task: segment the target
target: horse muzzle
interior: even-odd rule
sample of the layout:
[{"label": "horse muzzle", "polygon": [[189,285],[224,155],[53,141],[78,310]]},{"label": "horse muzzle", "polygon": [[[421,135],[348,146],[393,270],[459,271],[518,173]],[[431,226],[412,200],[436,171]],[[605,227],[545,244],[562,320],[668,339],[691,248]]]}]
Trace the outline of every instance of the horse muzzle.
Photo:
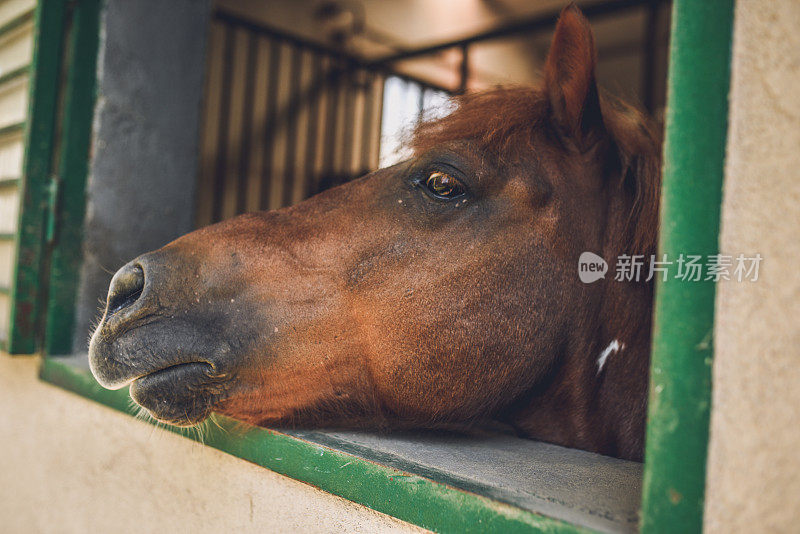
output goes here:
[{"label": "horse muzzle", "polygon": [[[225,323],[224,318],[185,305],[185,288],[177,287],[171,274],[160,267],[166,259],[157,254],[147,254],[122,267],[114,276],[110,284],[104,315],[92,337],[89,349],[90,369],[101,386],[110,389],[119,389],[129,384],[131,398],[161,421],[180,426],[195,424],[205,418],[217,402],[223,399],[230,385],[236,360],[223,330]],[[180,302],[180,310],[170,308],[170,303]]]}]

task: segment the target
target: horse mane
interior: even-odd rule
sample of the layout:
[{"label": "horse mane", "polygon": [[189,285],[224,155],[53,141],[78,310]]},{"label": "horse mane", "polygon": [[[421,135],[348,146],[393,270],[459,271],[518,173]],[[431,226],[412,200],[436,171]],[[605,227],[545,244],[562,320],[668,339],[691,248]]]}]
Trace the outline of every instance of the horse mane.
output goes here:
[{"label": "horse mane", "polygon": [[[550,112],[549,99],[541,87],[501,87],[482,92],[462,94],[453,98],[454,110],[444,117],[420,122],[413,131],[410,146],[417,154],[447,142],[463,139],[475,140],[481,149],[501,162],[514,160],[524,153],[532,151],[535,131],[547,126]],[[634,107],[611,95],[602,92],[601,103],[603,125],[616,151],[618,184],[630,197],[630,209],[625,222],[625,253],[650,255],[655,253],[658,230],[658,212],[660,192],[660,165],[661,129],[656,122]]]}]

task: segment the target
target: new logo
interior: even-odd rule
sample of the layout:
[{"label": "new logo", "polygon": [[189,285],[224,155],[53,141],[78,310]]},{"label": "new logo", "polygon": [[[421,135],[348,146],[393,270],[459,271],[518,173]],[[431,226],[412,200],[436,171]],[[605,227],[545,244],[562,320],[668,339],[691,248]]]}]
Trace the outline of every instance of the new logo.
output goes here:
[{"label": "new logo", "polygon": [[578,272],[580,280],[584,283],[592,283],[604,277],[608,270],[608,264],[603,258],[591,252],[586,251],[580,255],[578,265]]}]

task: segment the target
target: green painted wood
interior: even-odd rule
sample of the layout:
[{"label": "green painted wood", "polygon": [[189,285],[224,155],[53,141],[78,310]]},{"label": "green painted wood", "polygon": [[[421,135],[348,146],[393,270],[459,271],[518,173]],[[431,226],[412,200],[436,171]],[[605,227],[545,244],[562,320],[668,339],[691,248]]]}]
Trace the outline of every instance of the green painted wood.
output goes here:
[{"label": "green painted wood", "polygon": [[[410,473],[276,431],[249,425],[215,413],[215,424],[207,425],[201,440],[196,430],[165,427],[169,430],[297,480],[308,483],[325,491],[436,532],[469,533],[487,532],[516,533],[587,533],[591,531],[468,492]],[[45,358],[41,370],[42,379],[128,414],[136,414],[126,389],[110,391],[100,387],[88,371],[60,362],[58,358]]]},{"label": "green painted wood", "polygon": [[30,67],[28,64],[8,72],[0,76],[0,86],[26,76],[29,73]]},{"label": "green painted wood", "polygon": [[12,241],[16,239],[16,234],[0,233],[0,241]]},{"label": "green painted wood", "polygon": [[11,302],[11,322],[6,350],[11,353],[31,353],[37,350],[36,334],[40,317],[41,285],[43,250],[43,230],[47,207],[47,184],[49,179],[56,126],[62,49],[67,3],[60,0],[40,0],[35,11],[34,49],[29,90],[30,94],[22,182],[20,216],[18,227],[19,234]]},{"label": "green painted wood", "polygon": [[23,13],[12,19],[0,27],[0,38],[10,33],[29,22],[35,18],[35,10],[30,10]]},{"label": "green painted wood", "polygon": [[86,181],[89,169],[89,155],[96,94],[96,68],[99,33],[100,0],[81,0],[75,3],[67,52],[68,68],[63,113],[63,124],[58,154],[57,190],[52,190],[54,197],[51,202],[58,207],[46,237],[53,243],[50,261],[48,299],[46,315],[45,348],[47,354],[66,354],[71,351],[76,297],[82,253],[83,226],[86,202]]},{"label": "green painted wood", "polygon": [[[675,0],[673,7],[661,217],[660,253],[675,259],[680,254],[717,254],[727,125],[731,43],[734,0],[699,2],[695,0]],[[673,279],[657,285],[656,294],[643,497],[642,533],[675,532],[689,533],[702,531],[711,388],[715,286],[713,282],[685,282]]]},{"label": "green painted wood", "polygon": [[11,289],[7,287],[2,286],[1,288],[0,286],[0,294],[5,295],[10,295],[11,293]]}]

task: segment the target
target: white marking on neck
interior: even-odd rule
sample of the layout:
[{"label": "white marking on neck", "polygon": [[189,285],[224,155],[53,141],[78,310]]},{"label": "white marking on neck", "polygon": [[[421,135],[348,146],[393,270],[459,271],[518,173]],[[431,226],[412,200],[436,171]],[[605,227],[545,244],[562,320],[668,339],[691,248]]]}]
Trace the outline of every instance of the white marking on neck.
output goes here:
[{"label": "white marking on neck", "polygon": [[601,353],[597,361],[598,367],[597,375],[599,375],[603,368],[609,356],[613,353],[617,353],[625,349],[625,343],[620,343],[618,339],[614,339]]}]

